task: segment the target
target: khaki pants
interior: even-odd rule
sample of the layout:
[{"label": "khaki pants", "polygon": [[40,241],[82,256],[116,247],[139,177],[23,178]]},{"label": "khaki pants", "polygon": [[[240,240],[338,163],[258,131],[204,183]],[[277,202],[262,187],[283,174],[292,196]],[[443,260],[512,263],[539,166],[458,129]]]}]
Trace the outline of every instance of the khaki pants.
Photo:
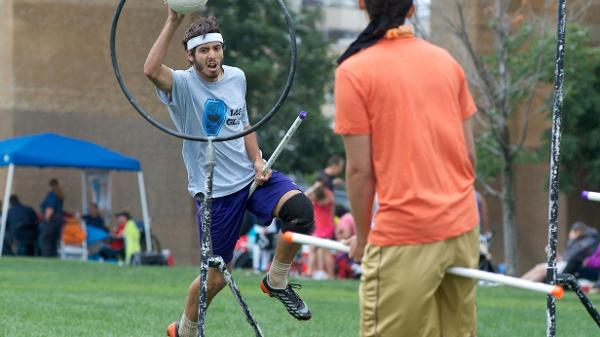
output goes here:
[{"label": "khaki pants", "polygon": [[468,337],[475,336],[476,326],[476,280],[464,278],[444,273],[451,266],[477,268],[479,256],[478,249],[480,229],[476,228],[460,236],[443,241],[425,244],[381,247],[368,245],[362,263],[362,275],[360,289],[360,330],[362,337]]}]

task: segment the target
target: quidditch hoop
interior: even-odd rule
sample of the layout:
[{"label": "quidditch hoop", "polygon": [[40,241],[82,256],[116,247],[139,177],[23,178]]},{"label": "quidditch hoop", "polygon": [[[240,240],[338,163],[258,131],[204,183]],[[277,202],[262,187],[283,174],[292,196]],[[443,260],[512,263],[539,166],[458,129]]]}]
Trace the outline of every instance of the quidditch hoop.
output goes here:
[{"label": "quidditch hoop", "polygon": [[[126,0],[120,0],[113,17],[110,36],[110,44],[111,58],[114,72],[117,80],[124,94],[130,103],[139,114],[151,124],[162,131],[168,134],[182,139],[200,141],[204,142],[208,141],[208,137],[195,136],[179,132],[160,123],[148,114],[135,99],[124,82],[117,59],[116,46],[116,33],[120,16]],[[297,57],[296,35],[292,19],[286,6],[282,0],[276,0],[279,7],[285,18],[289,33],[291,57],[287,81],[278,99],[271,110],[259,121],[250,128],[239,133],[226,137],[215,137],[211,139],[216,142],[230,140],[242,137],[256,131],[269,121],[281,107],[286,99],[292,87],[296,71]]]}]

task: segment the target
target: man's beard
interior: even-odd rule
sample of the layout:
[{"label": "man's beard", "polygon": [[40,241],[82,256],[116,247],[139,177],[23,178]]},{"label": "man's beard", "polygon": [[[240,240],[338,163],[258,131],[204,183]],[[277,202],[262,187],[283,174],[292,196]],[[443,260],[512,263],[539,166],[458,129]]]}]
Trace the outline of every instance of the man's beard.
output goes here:
[{"label": "man's beard", "polygon": [[211,78],[218,78],[219,76],[223,71],[223,61],[222,61],[218,64],[218,68],[221,69],[221,72],[217,72],[216,75],[212,76],[208,74],[203,72],[204,69],[208,67],[198,62],[194,58],[193,65],[196,71],[205,75]]}]

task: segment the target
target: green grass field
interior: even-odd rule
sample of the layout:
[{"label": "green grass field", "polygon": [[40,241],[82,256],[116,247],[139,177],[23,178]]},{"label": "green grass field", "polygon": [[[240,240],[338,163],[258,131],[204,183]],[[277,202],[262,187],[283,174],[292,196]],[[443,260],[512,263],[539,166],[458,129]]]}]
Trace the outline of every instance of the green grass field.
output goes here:
[{"label": "green grass field", "polygon": [[[180,317],[187,287],[197,270],[193,267],[122,267],[106,264],[38,259],[0,258],[0,337],[139,337],[164,336],[166,324]],[[245,298],[263,330],[265,336],[314,337],[358,336],[357,281],[302,281],[301,295],[309,304],[313,312],[313,320],[299,323],[289,316],[278,302],[263,295],[258,288],[260,276],[251,275],[244,271],[237,271],[234,276]],[[478,297],[478,333],[480,337],[503,336],[545,337],[545,295],[502,287],[479,288]],[[226,291],[215,299],[209,310],[207,332],[208,336],[254,336],[252,331],[230,292]],[[572,337],[600,336],[600,331],[573,294],[568,293],[558,304],[557,336]],[[600,304],[600,296],[591,298]]]}]

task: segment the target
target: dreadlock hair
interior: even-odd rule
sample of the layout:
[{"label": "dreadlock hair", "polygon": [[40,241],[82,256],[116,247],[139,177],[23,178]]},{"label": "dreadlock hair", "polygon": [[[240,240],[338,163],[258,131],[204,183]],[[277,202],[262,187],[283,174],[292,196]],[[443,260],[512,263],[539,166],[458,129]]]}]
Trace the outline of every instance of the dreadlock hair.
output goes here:
[{"label": "dreadlock hair", "polygon": [[366,9],[371,20],[369,24],[361,33],[358,37],[341,56],[337,60],[338,65],[354,54],[375,44],[384,36],[388,29],[397,27],[405,23],[407,13],[413,4],[413,0],[365,0]]},{"label": "dreadlock hair", "polygon": [[186,31],[183,38],[182,43],[185,50],[187,50],[187,42],[193,38],[211,33],[221,33],[220,27],[217,18],[213,16],[207,17],[201,17],[192,24]]}]

